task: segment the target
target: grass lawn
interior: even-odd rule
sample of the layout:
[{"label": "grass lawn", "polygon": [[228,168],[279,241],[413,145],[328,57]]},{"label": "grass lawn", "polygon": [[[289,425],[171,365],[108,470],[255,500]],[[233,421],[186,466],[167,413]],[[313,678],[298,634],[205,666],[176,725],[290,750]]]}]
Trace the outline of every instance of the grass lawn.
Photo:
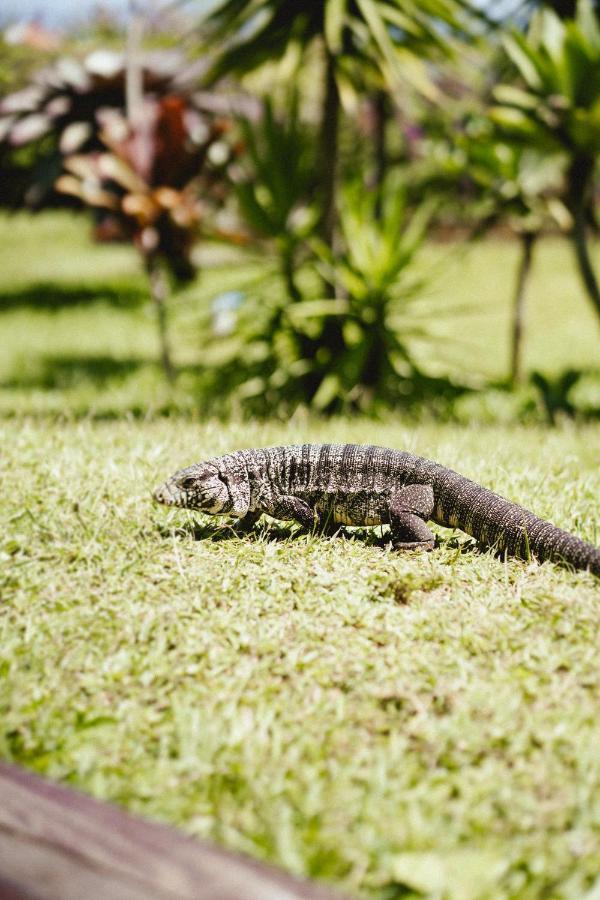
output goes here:
[{"label": "grass lawn", "polygon": [[[0,388],[0,482],[0,756],[143,814],[370,898],[588,898],[600,897],[600,645],[599,584],[591,575],[477,554],[466,536],[444,530],[442,547],[433,554],[393,554],[378,529],[329,539],[268,521],[243,540],[215,527],[213,519],[152,505],[149,489],[183,464],[241,446],[310,440],[377,442],[433,457],[599,544],[600,423],[564,424],[554,429],[505,421],[485,425],[403,420],[400,413],[381,423],[363,419],[320,422],[299,414],[286,422],[219,423],[194,416],[101,418],[105,414],[158,408],[163,387],[154,360],[154,331],[133,257],[121,248],[88,248],[80,223],[53,216],[31,227],[22,219],[8,227],[0,256],[0,290],[8,299],[0,320],[6,342]],[[572,280],[574,309],[558,312],[559,332],[580,336],[562,341],[543,305],[558,309],[559,293],[532,296],[530,366],[553,360],[548,372],[597,363],[597,330]],[[465,257],[463,295],[470,300],[487,261],[496,295],[513,249],[506,245],[483,245]],[[472,369],[496,377],[505,364],[501,339],[484,350],[477,341],[507,320],[505,306],[497,318],[473,317]],[[174,324],[180,358],[193,360],[193,290],[176,303]],[[446,286],[459,306],[459,264]],[[204,297],[221,283],[216,272],[208,274]],[[42,284],[48,284],[45,307],[33,306]],[[543,248],[550,266],[565,248]],[[139,367],[110,367],[114,361],[139,361]],[[98,416],[77,417],[86,405]],[[15,257],[20,233],[26,248]]]}]

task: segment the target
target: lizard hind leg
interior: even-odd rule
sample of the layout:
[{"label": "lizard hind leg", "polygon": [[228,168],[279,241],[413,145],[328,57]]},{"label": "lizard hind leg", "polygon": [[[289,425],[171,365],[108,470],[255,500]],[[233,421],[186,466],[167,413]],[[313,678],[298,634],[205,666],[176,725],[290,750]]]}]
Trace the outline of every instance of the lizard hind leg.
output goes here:
[{"label": "lizard hind leg", "polygon": [[395,550],[433,550],[435,545],[435,537],[428,527],[426,522],[432,515],[435,503],[433,491],[430,485],[416,484],[411,484],[400,488],[389,500],[389,514],[391,530],[392,544]]}]

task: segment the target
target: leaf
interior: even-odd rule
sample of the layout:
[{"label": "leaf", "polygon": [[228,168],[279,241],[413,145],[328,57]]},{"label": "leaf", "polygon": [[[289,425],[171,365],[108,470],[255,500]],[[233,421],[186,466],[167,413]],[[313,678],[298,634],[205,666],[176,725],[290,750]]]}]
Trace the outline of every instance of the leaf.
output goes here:
[{"label": "leaf", "polygon": [[408,252],[411,256],[424,239],[427,228],[431,220],[438,205],[437,199],[433,198],[421,203],[413,213],[405,228],[402,239],[402,242]]},{"label": "leaf", "polygon": [[98,164],[100,172],[104,178],[112,179],[127,190],[133,193],[144,193],[147,189],[147,184],[142,178],[138,176],[129,164],[110,153],[104,153],[99,155],[98,160]]},{"label": "leaf", "polygon": [[287,311],[291,320],[312,317],[321,317],[346,315],[349,311],[349,305],[347,300],[341,299],[318,299],[314,300],[306,300],[289,307]]},{"label": "leaf", "polygon": [[355,0],[384,59],[393,83],[398,89],[402,84],[402,75],[396,55],[394,46],[385,23],[382,18],[376,0]]},{"label": "leaf", "polygon": [[66,154],[74,153],[92,136],[92,128],[89,122],[78,121],[72,122],[65,128],[60,136],[59,147],[61,153]]},{"label": "leaf", "polygon": [[502,84],[497,86],[493,90],[494,98],[500,103],[509,106],[513,106],[525,110],[535,110],[539,103],[539,98],[531,93],[515,86]]},{"label": "leaf", "polygon": [[45,93],[43,89],[38,85],[31,85],[23,89],[8,95],[0,100],[0,114],[5,115],[11,113],[16,113],[21,114],[35,111],[44,99]]},{"label": "leaf", "polygon": [[598,22],[597,13],[591,0],[578,0],[575,22],[581,34],[592,50],[600,55],[600,26]]},{"label": "leaf", "polygon": [[249,398],[259,396],[264,393],[266,386],[265,379],[259,376],[250,379],[243,383],[238,390],[239,398]]},{"label": "leaf", "polygon": [[63,161],[64,168],[69,172],[81,179],[100,182],[96,156],[89,154],[74,154]]},{"label": "leaf", "polygon": [[322,380],[317,391],[312,399],[312,405],[321,410],[326,409],[337,397],[341,389],[341,382],[338,373],[329,373]]},{"label": "leaf", "polygon": [[131,193],[126,195],[122,199],[121,204],[123,212],[127,215],[136,218],[141,224],[148,224],[156,219],[160,211],[157,205],[149,195],[141,193],[137,194]]},{"label": "leaf", "polygon": [[439,102],[441,99],[441,95],[433,80],[429,75],[429,71],[424,61],[406,48],[398,48],[395,50],[398,61],[399,70],[402,76],[410,85],[427,99],[433,102]]},{"label": "leaf", "polygon": [[385,16],[386,20],[407,34],[417,38],[423,38],[425,29],[423,28],[422,23],[417,20],[413,17],[392,6],[386,5],[386,9]]},{"label": "leaf", "polygon": [[117,209],[119,205],[119,201],[115,194],[111,193],[100,188],[99,185],[93,182],[87,182],[72,175],[62,175],[55,181],[55,187],[59,192],[76,197],[91,206],[112,209]]},{"label": "leaf", "polygon": [[542,86],[542,82],[534,59],[534,52],[527,44],[526,38],[514,32],[504,36],[503,43],[506,53],[515,65],[529,86],[539,90]]},{"label": "leaf", "polygon": [[565,44],[565,58],[566,80],[568,84],[568,91],[565,91],[573,106],[589,107],[600,97],[600,59],[596,53],[591,55],[584,39],[574,23],[569,23],[567,27],[567,38]]},{"label": "leaf", "polygon": [[268,213],[257,199],[256,194],[255,185],[250,183],[236,184],[236,195],[245,219],[248,225],[255,231],[266,236],[273,237],[277,235],[279,231],[277,224],[273,222]]},{"label": "leaf", "polygon": [[494,123],[511,134],[515,134],[529,141],[535,142],[540,133],[540,129],[537,123],[520,110],[508,107],[492,107],[489,111],[490,117]]},{"label": "leaf", "polygon": [[324,25],[325,37],[329,50],[333,54],[337,54],[341,52],[342,48],[342,38],[346,15],[347,0],[326,0],[325,5]]},{"label": "leaf", "polygon": [[480,851],[469,849],[458,849],[447,853],[439,852],[409,852],[398,854],[392,858],[391,871],[396,882],[420,893],[442,896],[448,900],[474,900],[487,894],[496,887],[509,864],[506,860],[488,851]]},{"label": "leaf", "polygon": [[14,124],[10,133],[10,143],[15,146],[20,146],[35,140],[47,133],[53,124],[47,115],[40,113],[34,113],[21,119],[15,124]]},{"label": "leaf", "polygon": [[563,21],[555,14],[553,10],[545,9],[541,17],[540,35],[543,46],[555,64],[559,69],[562,64],[565,35],[565,27]]}]

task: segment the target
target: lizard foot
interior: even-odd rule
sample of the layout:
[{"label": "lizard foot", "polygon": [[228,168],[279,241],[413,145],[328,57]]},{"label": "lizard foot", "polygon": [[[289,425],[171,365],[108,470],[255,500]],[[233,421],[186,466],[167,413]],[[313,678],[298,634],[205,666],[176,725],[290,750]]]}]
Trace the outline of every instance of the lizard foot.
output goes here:
[{"label": "lizard foot", "polygon": [[398,541],[393,541],[392,544],[393,549],[399,551],[412,550],[425,551],[427,552],[435,550],[435,541],[426,540],[424,541],[412,541],[408,542]]}]

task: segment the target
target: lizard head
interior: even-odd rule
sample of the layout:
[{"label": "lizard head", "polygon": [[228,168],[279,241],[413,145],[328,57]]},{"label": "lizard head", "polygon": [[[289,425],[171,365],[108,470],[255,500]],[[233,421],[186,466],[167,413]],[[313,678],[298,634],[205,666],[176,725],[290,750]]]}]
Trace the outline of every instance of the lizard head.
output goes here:
[{"label": "lizard head", "polygon": [[153,496],[156,501],[165,505],[182,507],[199,510],[203,512],[215,515],[229,513],[232,508],[232,502],[228,485],[216,466],[211,463],[198,463],[178,471],[154,492]]}]

